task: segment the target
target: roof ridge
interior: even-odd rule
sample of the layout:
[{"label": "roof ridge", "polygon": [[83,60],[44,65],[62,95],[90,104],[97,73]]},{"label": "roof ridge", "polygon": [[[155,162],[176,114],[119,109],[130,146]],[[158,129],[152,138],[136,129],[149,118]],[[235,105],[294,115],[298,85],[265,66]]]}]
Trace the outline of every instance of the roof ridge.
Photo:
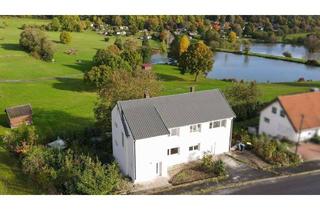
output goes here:
[{"label": "roof ridge", "polygon": [[139,98],[135,99],[123,100],[117,101],[120,102],[132,101],[145,100],[151,100],[159,98],[170,97],[172,97],[182,95],[192,94],[196,93],[213,92],[213,91],[222,92],[217,88],[213,89],[203,90],[192,92],[188,92],[176,94],[167,95],[163,95],[147,98]]},{"label": "roof ridge", "polygon": [[170,133],[170,132],[167,125],[165,123],[161,115],[157,109],[154,105],[152,105],[156,111],[160,118],[163,124],[169,133]]}]

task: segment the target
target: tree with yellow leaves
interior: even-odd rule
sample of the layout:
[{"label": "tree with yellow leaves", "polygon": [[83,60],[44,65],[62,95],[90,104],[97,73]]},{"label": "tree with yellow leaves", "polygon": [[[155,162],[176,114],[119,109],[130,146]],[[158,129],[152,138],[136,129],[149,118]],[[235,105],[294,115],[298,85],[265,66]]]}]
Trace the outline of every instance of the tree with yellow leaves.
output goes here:
[{"label": "tree with yellow leaves", "polygon": [[230,42],[233,43],[235,43],[237,40],[237,34],[235,32],[231,31],[229,34],[229,38],[228,36]]},{"label": "tree with yellow leaves", "polygon": [[180,40],[179,45],[179,56],[180,56],[185,52],[186,52],[190,44],[190,41],[188,37],[189,36],[183,35]]}]

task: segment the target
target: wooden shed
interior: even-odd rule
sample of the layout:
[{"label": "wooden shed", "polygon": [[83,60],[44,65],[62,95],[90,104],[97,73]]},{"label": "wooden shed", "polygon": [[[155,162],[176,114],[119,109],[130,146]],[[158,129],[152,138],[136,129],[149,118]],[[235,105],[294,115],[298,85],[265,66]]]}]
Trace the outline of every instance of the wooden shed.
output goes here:
[{"label": "wooden shed", "polygon": [[21,125],[25,124],[26,125],[31,125],[32,123],[32,108],[30,104],[24,104],[26,105],[21,105],[17,106],[9,107],[5,109],[6,115],[7,113],[8,122],[11,128],[15,128],[20,126]]},{"label": "wooden shed", "polygon": [[152,64],[146,63],[144,64],[141,65],[141,66],[143,70],[151,70],[152,68]]}]

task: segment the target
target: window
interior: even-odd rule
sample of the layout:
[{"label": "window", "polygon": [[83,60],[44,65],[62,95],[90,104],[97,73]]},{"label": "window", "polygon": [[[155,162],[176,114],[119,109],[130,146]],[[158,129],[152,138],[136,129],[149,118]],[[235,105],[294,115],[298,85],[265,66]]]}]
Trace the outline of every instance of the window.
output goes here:
[{"label": "window", "polygon": [[221,122],[221,126],[224,127],[226,127],[226,123],[227,121],[226,120],[222,120]]},{"label": "window", "polygon": [[209,125],[209,129],[212,129],[213,127],[213,122],[210,122]]},{"label": "window", "polygon": [[270,123],[270,119],[266,117],[264,117],[264,122],[269,123]]},{"label": "window", "polygon": [[194,124],[196,125],[191,125],[190,128],[190,132],[201,132],[201,124]]},{"label": "window", "polygon": [[180,153],[179,152],[179,147],[175,147],[177,148],[172,148],[167,150],[167,155],[172,155]]},{"label": "window", "polygon": [[180,129],[178,128],[175,128],[171,129],[170,135],[173,136],[179,136],[179,133]]},{"label": "window", "polygon": [[285,117],[285,113],[282,109],[280,112],[280,116],[284,118]]},{"label": "window", "polygon": [[220,127],[220,121],[214,121],[213,126],[215,128]]},{"label": "window", "polygon": [[122,147],[124,147],[124,134],[122,133],[121,132],[122,136]]},{"label": "window", "polygon": [[272,113],[276,114],[277,112],[277,108],[276,107],[272,107]]},{"label": "window", "polygon": [[196,144],[198,145],[192,146],[189,147],[189,151],[200,150],[200,144]]}]

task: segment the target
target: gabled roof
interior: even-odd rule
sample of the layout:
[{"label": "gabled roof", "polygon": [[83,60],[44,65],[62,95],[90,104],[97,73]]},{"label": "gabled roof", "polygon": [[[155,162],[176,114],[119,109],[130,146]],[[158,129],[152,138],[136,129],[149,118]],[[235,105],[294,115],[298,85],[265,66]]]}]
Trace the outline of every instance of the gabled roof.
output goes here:
[{"label": "gabled roof", "polygon": [[169,134],[168,129],[193,124],[207,122],[215,120],[236,117],[226,100],[219,90],[214,90],[193,92],[182,94],[132,100],[118,102],[119,107],[121,107],[124,116],[127,122],[134,139],[140,139]]},{"label": "gabled roof", "polygon": [[5,111],[10,119],[13,118],[21,116],[32,115],[32,109],[30,104],[25,104],[27,105],[22,105],[10,107],[6,108]]},{"label": "gabled roof", "polygon": [[278,100],[282,107],[285,111],[289,120],[291,123],[295,131],[299,131],[301,122],[301,115],[304,114],[304,119],[302,125],[302,130],[307,129],[313,128],[320,127],[320,92],[307,92],[309,93],[304,93],[292,95],[280,96],[279,95]]}]

